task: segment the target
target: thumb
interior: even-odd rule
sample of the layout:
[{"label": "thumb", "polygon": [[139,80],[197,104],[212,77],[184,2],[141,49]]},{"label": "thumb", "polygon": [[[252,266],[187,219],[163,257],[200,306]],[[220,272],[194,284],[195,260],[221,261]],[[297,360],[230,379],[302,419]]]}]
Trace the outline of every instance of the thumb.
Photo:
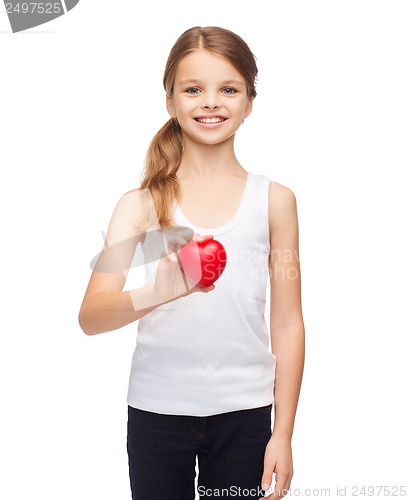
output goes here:
[{"label": "thumb", "polygon": [[263,490],[266,492],[268,490],[269,495],[272,491],[272,472],[264,471],[261,481],[262,486],[262,490]]},{"label": "thumb", "polygon": [[177,262],[177,257],[175,253],[175,252],[168,248],[167,248],[163,250],[162,255],[165,258],[172,262]]}]

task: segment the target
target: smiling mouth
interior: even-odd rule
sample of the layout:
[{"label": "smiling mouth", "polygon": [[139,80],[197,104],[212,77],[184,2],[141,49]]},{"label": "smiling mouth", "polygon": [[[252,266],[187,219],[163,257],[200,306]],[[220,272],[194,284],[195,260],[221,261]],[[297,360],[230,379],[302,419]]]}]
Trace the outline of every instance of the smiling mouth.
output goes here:
[{"label": "smiling mouth", "polygon": [[200,123],[207,123],[209,124],[220,123],[226,120],[228,118],[219,117],[209,118],[199,117],[197,118],[193,118]]}]

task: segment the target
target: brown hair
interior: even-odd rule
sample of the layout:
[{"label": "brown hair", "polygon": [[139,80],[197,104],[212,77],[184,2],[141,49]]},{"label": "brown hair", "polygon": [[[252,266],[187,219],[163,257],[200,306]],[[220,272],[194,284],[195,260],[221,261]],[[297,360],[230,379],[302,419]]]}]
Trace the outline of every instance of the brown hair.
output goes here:
[{"label": "brown hair", "polygon": [[[181,129],[176,118],[170,118],[153,138],[148,149],[145,162],[144,173],[140,188],[142,189],[149,188],[152,197],[157,218],[161,231],[164,226],[174,226],[174,222],[171,217],[172,204],[174,199],[178,200],[179,186],[176,173],[181,162],[183,147]],[[255,85],[258,72],[255,56],[243,39],[231,31],[220,27],[211,26],[209,27],[194,27],[187,30],[177,39],[169,54],[163,77],[163,83],[166,93],[172,96],[176,70],[181,59],[195,49],[205,49],[226,59],[239,71],[246,83],[248,97],[256,97]]]}]

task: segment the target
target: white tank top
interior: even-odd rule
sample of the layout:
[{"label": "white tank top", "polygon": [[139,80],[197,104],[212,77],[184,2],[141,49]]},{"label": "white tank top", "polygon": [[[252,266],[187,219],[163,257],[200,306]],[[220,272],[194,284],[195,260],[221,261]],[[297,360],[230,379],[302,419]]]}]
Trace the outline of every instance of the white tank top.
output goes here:
[{"label": "white tank top", "polygon": [[[268,202],[269,178],[248,172],[247,181],[238,211],[228,223],[219,228],[206,228],[195,226],[187,220],[177,203],[173,204],[175,224],[188,227],[200,235],[212,234],[226,248],[227,262],[224,272],[215,283],[215,289],[207,293],[194,293],[158,307],[138,320],[138,332],[130,373],[127,402],[129,406],[157,413],[177,415],[207,416],[268,405],[274,402],[274,390],[276,358],[269,349],[270,339],[269,330],[265,320],[266,289],[269,278],[268,263],[270,250],[268,216]],[[154,278],[159,260],[152,262],[146,255],[146,284]]]}]

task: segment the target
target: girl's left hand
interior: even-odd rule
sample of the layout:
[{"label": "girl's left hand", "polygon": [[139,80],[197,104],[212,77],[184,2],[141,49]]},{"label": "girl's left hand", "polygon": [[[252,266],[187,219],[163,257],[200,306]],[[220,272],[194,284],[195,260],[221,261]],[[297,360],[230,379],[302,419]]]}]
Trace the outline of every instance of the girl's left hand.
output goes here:
[{"label": "girl's left hand", "polygon": [[[291,443],[290,439],[282,437],[273,433],[265,449],[264,462],[264,469],[261,482],[261,486],[264,491],[268,489],[272,484],[273,472],[276,476],[276,483],[273,493],[267,493],[266,498],[276,500],[283,498],[288,492],[293,474],[293,465]],[[263,498],[258,499],[263,500]]]}]

